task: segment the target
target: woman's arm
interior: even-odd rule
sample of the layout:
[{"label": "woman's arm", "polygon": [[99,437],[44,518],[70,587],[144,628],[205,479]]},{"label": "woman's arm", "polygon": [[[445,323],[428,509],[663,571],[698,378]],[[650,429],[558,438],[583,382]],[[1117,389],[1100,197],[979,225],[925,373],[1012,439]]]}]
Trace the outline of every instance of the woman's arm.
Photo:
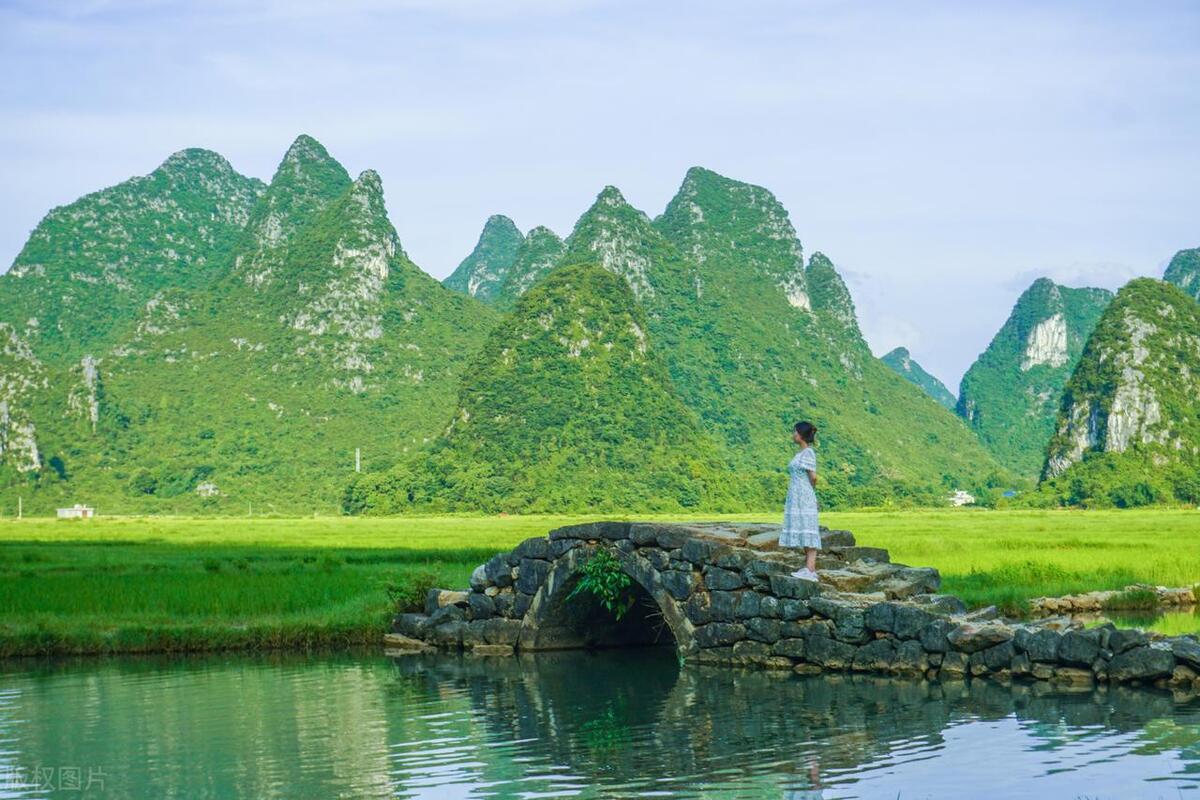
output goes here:
[{"label": "woman's arm", "polygon": [[817,475],[815,470],[806,470],[808,477],[811,486],[815,488],[817,484],[818,480]]}]

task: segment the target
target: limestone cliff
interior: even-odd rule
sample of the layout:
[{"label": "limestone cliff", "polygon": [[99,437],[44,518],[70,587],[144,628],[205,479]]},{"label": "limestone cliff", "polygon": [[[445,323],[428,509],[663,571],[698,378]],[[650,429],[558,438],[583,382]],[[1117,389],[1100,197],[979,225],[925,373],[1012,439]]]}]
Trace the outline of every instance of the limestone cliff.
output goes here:
[{"label": "limestone cliff", "polygon": [[1052,433],[1062,391],[1099,316],[1112,297],[1104,289],[1077,289],[1061,286],[1045,278],[1035,281],[1019,298],[1006,322],[963,378],[956,409],[996,457],[1016,472],[1031,478],[1037,475],[1043,461],[1045,445]]},{"label": "limestone cliff", "polygon": [[1177,287],[1153,279],[1138,279],[1123,287],[1099,321],[1073,375],[1066,386],[1054,436],[1047,450],[1043,476],[1058,480],[1058,486],[1085,496],[1074,500],[1109,500],[1118,504],[1131,504],[1135,494],[1191,496],[1200,456],[1200,306]]}]

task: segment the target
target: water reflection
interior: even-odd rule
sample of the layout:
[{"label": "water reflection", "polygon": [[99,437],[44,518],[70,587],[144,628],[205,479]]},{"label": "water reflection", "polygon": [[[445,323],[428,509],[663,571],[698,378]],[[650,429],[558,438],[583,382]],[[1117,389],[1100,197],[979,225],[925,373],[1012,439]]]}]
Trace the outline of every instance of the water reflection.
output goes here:
[{"label": "water reflection", "polygon": [[[1159,797],[1200,796],[1200,700],[1129,688],[1066,694],[1041,685],[1007,688],[988,682],[937,684],[857,676],[801,678],[789,675],[696,668],[679,669],[670,656],[652,650],[599,653],[569,653],[514,659],[431,656],[390,660],[379,657],[136,659],[10,666],[0,674],[0,796],[9,797],[457,797],[897,797],[1028,796]],[[13,772],[37,767],[101,767],[105,783],[86,792],[14,783]]]}]

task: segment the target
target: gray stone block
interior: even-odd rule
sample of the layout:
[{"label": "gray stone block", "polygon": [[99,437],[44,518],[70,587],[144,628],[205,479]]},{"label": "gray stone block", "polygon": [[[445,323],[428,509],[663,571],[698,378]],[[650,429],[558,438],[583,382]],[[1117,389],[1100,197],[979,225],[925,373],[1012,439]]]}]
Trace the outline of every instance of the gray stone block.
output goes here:
[{"label": "gray stone block", "polygon": [[1076,631],[1072,630],[1065,633],[1059,643],[1057,657],[1059,661],[1070,665],[1090,668],[1100,654],[1099,632],[1089,631]]},{"label": "gray stone block", "polygon": [[512,585],[511,567],[506,554],[500,554],[487,561],[484,566],[488,582],[502,588]]},{"label": "gray stone block", "polygon": [[473,570],[469,580],[469,584],[472,590],[478,592],[483,592],[488,585],[485,565],[481,564]]},{"label": "gray stone block", "polygon": [[513,604],[511,616],[515,619],[522,619],[528,611],[532,602],[532,596],[528,594],[518,592],[513,595]]},{"label": "gray stone block", "polygon": [[803,580],[786,575],[772,574],[769,579],[771,591],[778,597],[805,600],[820,594],[821,588],[819,582]]},{"label": "gray stone block", "polygon": [[810,607],[806,601],[797,599],[780,599],[779,604],[780,618],[787,621],[796,620],[808,619],[812,617],[813,613]]},{"label": "gray stone block", "polygon": [[522,558],[519,567],[519,576],[515,587],[521,592],[531,595],[537,592],[545,580],[551,569],[550,562],[538,559]]},{"label": "gray stone block", "polygon": [[495,614],[495,604],[493,598],[481,593],[472,593],[468,599],[470,617],[474,620],[487,620]]},{"label": "gray stone block", "polygon": [[777,620],[771,620],[759,618],[749,619],[745,624],[747,638],[769,643],[773,643],[779,640],[781,633],[781,622]]},{"label": "gray stone block", "polygon": [[919,675],[925,673],[930,667],[930,661],[918,640],[908,640],[896,643],[896,653],[893,667],[894,671],[903,674]]},{"label": "gray stone block", "polygon": [[1015,647],[1011,641],[1007,641],[984,650],[979,653],[988,670],[993,672],[1003,669],[1009,669],[1016,654]]},{"label": "gray stone block", "polygon": [[671,596],[678,600],[686,600],[691,595],[695,588],[695,578],[693,573],[673,570],[669,570],[660,573],[663,587]]},{"label": "gray stone block", "polygon": [[897,606],[892,603],[878,603],[866,608],[864,612],[864,624],[870,631],[885,632],[893,632],[893,628]]},{"label": "gray stone block", "polygon": [[761,605],[763,596],[753,591],[737,591],[737,599],[735,611],[735,616],[740,620],[745,620],[761,616]]},{"label": "gray stone block", "polygon": [[980,651],[1013,638],[1015,632],[1011,627],[998,623],[987,622],[981,623],[971,623],[967,622],[954,627],[947,635],[950,644],[957,650],[968,654]]},{"label": "gray stone block", "polygon": [[781,639],[772,646],[771,651],[773,655],[801,659],[805,657],[805,640],[801,638],[789,638],[787,639]]},{"label": "gray stone block", "polygon": [[917,639],[923,629],[934,621],[934,616],[920,609],[907,606],[897,606],[895,613],[894,627],[892,631],[899,639]]},{"label": "gray stone block", "polygon": [[704,577],[705,585],[711,590],[729,591],[743,587],[745,582],[740,572],[720,568],[708,565],[704,570]]},{"label": "gray stone block", "polygon": [[547,537],[534,537],[521,542],[513,551],[519,560],[530,558],[533,559],[552,559],[551,542]]},{"label": "gray stone block", "polygon": [[1200,670],[1200,641],[1188,636],[1181,636],[1170,639],[1171,650],[1174,656],[1181,662],[1196,670]]},{"label": "gray stone block", "polygon": [[1045,629],[1031,631],[1024,629],[1017,629],[1013,641],[1018,653],[1027,653],[1031,661],[1052,663],[1057,660],[1059,643],[1063,636],[1056,631]]},{"label": "gray stone block", "polygon": [[[781,610],[781,601],[772,595],[759,595],[759,615],[765,618],[774,619],[779,619],[782,617]],[[801,602],[799,601],[790,601],[793,602]]]},{"label": "gray stone block", "polygon": [[1146,645],[1150,639],[1144,631],[1133,629],[1117,629],[1109,632],[1105,644],[1112,653],[1119,654],[1135,647]]},{"label": "gray stone block", "polygon": [[1175,667],[1175,657],[1169,649],[1146,646],[1140,646],[1125,651],[1113,657],[1108,666],[1108,678],[1113,681],[1146,680],[1169,676]]},{"label": "gray stone block", "polygon": [[812,636],[805,639],[805,660],[832,669],[847,669],[852,663],[858,648],[850,644],[832,639],[818,636]]},{"label": "gray stone block", "polygon": [[681,549],[682,558],[694,564],[704,566],[712,563],[717,553],[726,548],[718,542],[702,539],[690,538],[685,541]]},{"label": "gray stone block", "polygon": [[393,621],[393,631],[405,636],[416,639],[425,639],[428,632],[429,626],[429,616],[424,614],[410,613],[396,615]]},{"label": "gray stone block", "polygon": [[499,618],[493,618],[486,621],[484,629],[484,637],[487,644],[515,646],[518,642],[522,626],[522,621]]},{"label": "gray stone block", "polygon": [[893,667],[896,651],[894,641],[887,639],[876,639],[864,644],[858,648],[853,658],[852,667],[855,671],[884,672],[890,671]]},{"label": "gray stone block", "polygon": [[948,638],[949,633],[956,626],[951,621],[944,619],[939,619],[933,621],[922,630],[919,635],[919,640],[923,649],[930,653],[946,653],[952,649]]},{"label": "gray stone block", "polygon": [[714,591],[709,593],[710,597],[709,605],[711,620],[716,621],[735,621],[737,617],[737,608],[740,593],[734,592]]},{"label": "gray stone block", "polygon": [[700,648],[718,647],[732,644],[745,638],[746,630],[744,625],[733,623],[713,622],[696,628],[693,639]]}]

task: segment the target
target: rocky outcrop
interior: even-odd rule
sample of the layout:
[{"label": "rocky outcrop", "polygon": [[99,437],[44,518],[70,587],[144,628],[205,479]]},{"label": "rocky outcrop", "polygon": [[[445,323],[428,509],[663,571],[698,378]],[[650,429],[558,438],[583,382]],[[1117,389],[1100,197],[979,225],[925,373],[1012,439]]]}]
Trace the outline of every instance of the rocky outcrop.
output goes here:
[{"label": "rocky outcrop", "polygon": [[[859,547],[847,531],[825,531],[820,584],[792,578],[803,554],[777,549],[778,528],[766,525],[597,522],[556,529],[489,560],[474,571],[469,591],[430,590],[424,613],[398,615],[390,645],[477,650],[488,653],[653,644],[674,645],[681,659],[689,662],[799,672],[842,671],[952,678],[975,676],[1040,679],[1073,685],[1101,682],[1189,681],[1200,661],[1200,643],[1191,637],[1158,638],[1108,625],[1087,630],[1067,627],[1059,620],[1020,624],[997,619],[991,610],[968,615],[960,602],[937,593],[941,581],[936,570],[889,563],[885,550]],[[601,549],[611,553],[631,582],[635,603],[619,621],[573,593],[584,565]]]},{"label": "rocky outcrop", "polygon": [[1033,283],[1017,300],[1007,321],[964,376],[960,387],[957,410],[999,461],[1020,474],[1036,477],[1044,462],[1046,442],[1052,437],[1064,388],[1099,317],[1113,297],[1104,289],[1064,287],[1042,277]]},{"label": "rocky outcrop", "polygon": [[[1137,279],[1123,287],[1098,324],[1065,390],[1056,433],[1048,447],[1044,470],[1046,479],[1061,476],[1091,453],[1117,456],[1129,452],[1140,465],[1157,469],[1194,460],[1200,447],[1200,432],[1195,423],[1195,398],[1200,395],[1200,306],[1173,285],[1150,279]],[[1101,469],[1100,459],[1091,468]]]}]

